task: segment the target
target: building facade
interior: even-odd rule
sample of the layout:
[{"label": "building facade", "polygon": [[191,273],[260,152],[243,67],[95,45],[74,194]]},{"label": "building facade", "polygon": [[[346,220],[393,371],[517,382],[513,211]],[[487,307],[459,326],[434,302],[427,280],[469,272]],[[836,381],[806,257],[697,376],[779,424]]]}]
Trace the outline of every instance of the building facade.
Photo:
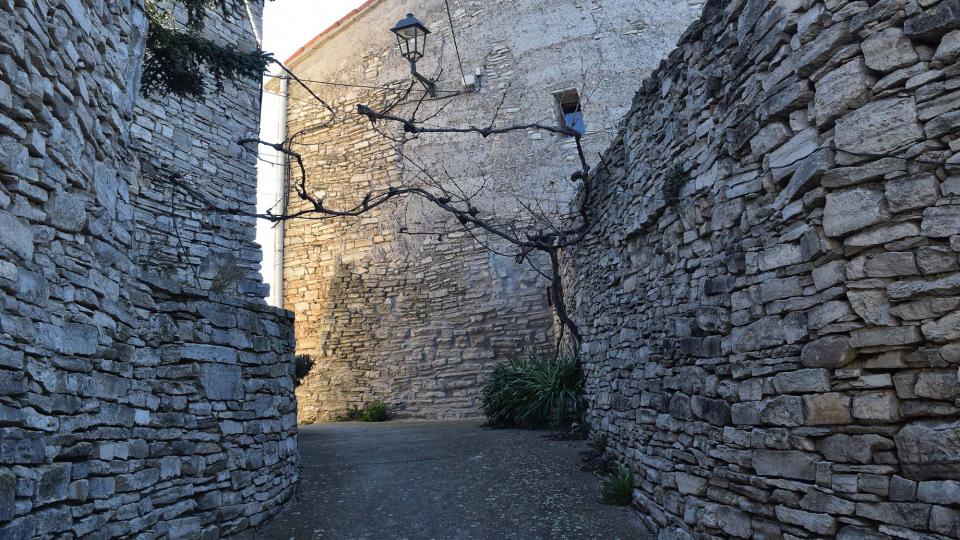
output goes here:
[{"label": "building facade", "polygon": [[[874,3],[711,1],[673,54],[641,87],[621,135],[606,155],[611,167],[594,175],[590,206],[599,217],[587,241],[566,252],[571,309],[584,330],[583,356],[589,425],[635,473],[634,503],[661,529],[659,538],[960,538],[960,296],[960,9],[955,1],[930,2],[923,9],[899,0]],[[684,180],[678,198],[665,197],[668,171],[681,168]]]},{"label": "building facade", "polygon": [[[291,314],[265,305],[253,219],[214,211],[193,192],[231,209],[254,207],[256,153],[243,151],[236,142],[258,128],[260,78],[229,83],[203,100],[140,95],[147,27],[143,1],[41,1],[0,3],[0,538],[220,538],[256,526],[275,513],[293,491],[299,474],[293,375]],[[211,10],[206,37],[246,52],[257,50],[261,2],[237,0],[225,11]]]},{"label": "building facade", "polygon": [[[404,139],[400,126],[380,121],[376,126],[355,111],[360,104],[379,110],[406,96],[393,110],[401,116],[416,112],[426,125],[465,127],[535,122],[556,125],[565,120],[583,130],[587,156],[595,156],[610,143],[641,79],[654,68],[699,10],[699,5],[675,0],[630,1],[588,0],[542,1],[421,0],[398,2],[372,0],[306,45],[288,63],[290,68],[336,111],[332,115],[297,83],[290,81],[287,130],[307,169],[307,189],[333,209],[354,206],[369,192],[393,186],[440,185],[457,192],[479,191],[474,203],[483,216],[498,216],[507,223],[524,219],[527,207],[542,207],[547,214],[564,213],[575,186],[568,178],[580,166],[572,138],[533,129],[485,138],[476,135],[430,134]],[[384,400],[397,415],[415,417],[461,417],[478,414],[478,388],[495,363],[519,352],[553,347],[555,337],[545,281],[534,269],[491,251],[502,248],[493,237],[473,235],[449,223],[446,215],[418,199],[401,199],[356,218],[287,221],[284,236],[284,305],[296,313],[297,352],[313,355],[318,363],[298,391],[301,421],[324,421],[376,399]],[[412,80],[409,63],[400,56],[391,27],[412,12],[432,31],[417,71],[436,80],[437,96],[420,102],[421,86],[406,94]],[[304,202],[291,192],[288,211],[303,210]],[[300,174],[293,167],[290,182],[295,186]]]}]

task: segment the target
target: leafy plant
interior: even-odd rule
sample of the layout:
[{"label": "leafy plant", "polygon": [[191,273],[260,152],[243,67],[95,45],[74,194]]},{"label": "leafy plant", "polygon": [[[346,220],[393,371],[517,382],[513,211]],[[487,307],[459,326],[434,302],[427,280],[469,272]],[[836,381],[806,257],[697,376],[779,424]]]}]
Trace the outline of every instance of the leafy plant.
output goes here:
[{"label": "leafy plant", "polygon": [[341,422],[359,421],[366,422],[381,422],[389,420],[388,406],[381,400],[377,400],[367,404],[362,409],[355,407],[349,408],[345,414],[339,415],[335,418],[336,421]]},{"label": "leafy plant", "polygon": [[244,277],[243,269],[237,264],[236,259],[231,256],[226,260],[225,264],[218,269],[211,282],[210,289],[212,292],[224,293],[233,287],[238,281]]},{"label": "leafy plant", "polygon": [[579,418],[581,407],[582,379],[576,359],[572,354],[563,354],[556,358],[551,355],[533,355],[512,358],[505,364],[498,365],[481,391],[481,405],[490,425],[498,427],[528,427],[565,426]]},{"label": "leafy plant", "polygon": [[622,464],[618,464],[617,471],[612,473],[605,478],[603,482],[601,498],[601,502],[612,505],[629,505],[632,503],[634,484],[634,474],[630,468]]},{"label": "leafy plant", "polygon": [[382,401],[378,400],[364,406],[360,420],[364,422],[382,422],[388,420],[388,416],[387,405]]},{"label": "leafy plant", "polygon": [[146,2],[148,24],[146,51],[141,84],[141,94],[171,95],[200,99],[205,95],[204,74],[210,74],[218,92],[223,90],[224,80],[253,79],[262,75],[269,63],[273,61],[272,56],[259,50],[241,52],[229,47],[219,45],[201,36],[207,7],[217,3],[226,10],[226,5],[223,0],[176,0],[187,8],[188,19],[186,28],[182,30],[176,28],[176,21],[171,13],[160,7],[154,0]]},{"label": "leafy plant", "polygon": [[314,359],[309,355],[303,354],[295,356],[295,363],[294,378],[295,386],[298,387],[302,384],[302,380],[307,376],[315,363]]},{"label": "leafy plant", "polygon": [[335,421],[340,422],[351,422],[360,421],[363,413],[362,410],[354,406],[349,408],[346,413],[339,415],[335,416]]},{"label": "leafy plant", "polygon": [[675,206],[679,201],[679,196],[683,187],[689,182],[690,178],[679,165],[673,165],[666,173],[664,178],[663,191],[664,200],[668,206]]}]

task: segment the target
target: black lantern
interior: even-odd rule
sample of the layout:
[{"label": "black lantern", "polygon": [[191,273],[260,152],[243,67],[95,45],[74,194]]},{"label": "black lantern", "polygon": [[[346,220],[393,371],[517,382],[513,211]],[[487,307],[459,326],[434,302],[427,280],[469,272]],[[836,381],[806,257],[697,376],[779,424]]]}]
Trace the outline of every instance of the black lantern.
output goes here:
[{"label": "black lantern", "polygon": [[423,57],[425,52],[425,44],[427,35],[431,33],[429,29],[410,12],[406,17],[398,22],[391,30],[397,37],[398,46],[402,56],[410,62],[412,75],[426,87],[431,96],[435,96],[435,89],[434,82],[424,77],[417,72],[416,65],[417,61]]}]

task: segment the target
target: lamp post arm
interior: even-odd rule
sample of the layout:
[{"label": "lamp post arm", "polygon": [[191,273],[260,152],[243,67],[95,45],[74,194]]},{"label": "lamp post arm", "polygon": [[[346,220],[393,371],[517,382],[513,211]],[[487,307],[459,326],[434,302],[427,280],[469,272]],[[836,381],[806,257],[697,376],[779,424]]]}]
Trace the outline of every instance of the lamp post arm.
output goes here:
[{"label": "lamp post arm", "polygon": [[431,97],[436,97],[435,86],[435,82],[425,77],[418,72],[416,68],[416,61],[411,59],[410,63],[412,76],[417,80],[427,89],[428,93]]}]

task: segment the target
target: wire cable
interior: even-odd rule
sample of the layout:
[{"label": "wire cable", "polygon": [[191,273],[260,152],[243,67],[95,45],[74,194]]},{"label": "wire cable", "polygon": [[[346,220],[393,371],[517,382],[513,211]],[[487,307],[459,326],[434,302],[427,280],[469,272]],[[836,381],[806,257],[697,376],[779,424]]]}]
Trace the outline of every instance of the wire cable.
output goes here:
[{"label": "wire cable", "polygon": [[454,28],[452,16],[450,6],[448,0],[444,0],[448,17],[448,20],[450,25],[450,29],[457,57],[459,67],[461,72],[462,78],[463,83],[466,84],[466,78],[462,63],[462,61],[458,46],[456,35]]}]

